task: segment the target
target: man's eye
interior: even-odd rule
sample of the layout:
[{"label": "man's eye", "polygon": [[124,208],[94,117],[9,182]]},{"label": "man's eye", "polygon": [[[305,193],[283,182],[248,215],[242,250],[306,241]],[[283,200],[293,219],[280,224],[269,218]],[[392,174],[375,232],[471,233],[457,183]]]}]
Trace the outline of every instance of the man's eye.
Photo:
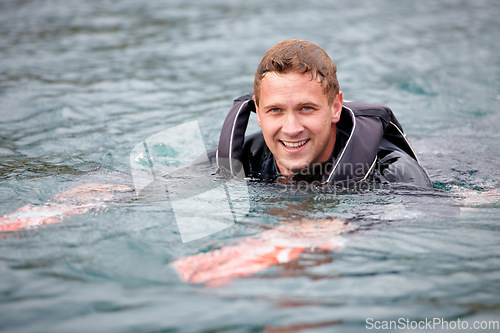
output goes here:
[{"label": "man's eye", "polygon": [[277,113],[281,112],[281,109],[277,108],[272,108],[274,109],[271,109],[267,112],[272,113]]},{"label": "man's eye", "polygon": [[309,106],[304,106],[303,105],[302,110],[307,111],[313,110],[313,107]]}]

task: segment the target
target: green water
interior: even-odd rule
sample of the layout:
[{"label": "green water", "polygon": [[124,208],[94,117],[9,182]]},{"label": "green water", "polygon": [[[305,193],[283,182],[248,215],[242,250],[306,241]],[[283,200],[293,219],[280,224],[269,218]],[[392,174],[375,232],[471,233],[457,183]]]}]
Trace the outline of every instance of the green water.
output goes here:
[{"label": "green water", "polygon": [[[130,182],[130,153],[134,146],[151,135],[191,120],[197,120],[207,149],[216,145],[221,124],[235,97],[251,91],[255,69],[266,49],[286,38],[307,39],[325,48],[337,65],[340,84],[346,99],[388,105],[396,113],[421,161],[438,188],[447,190],[454,186],[486,193],[500,188],[499,106],[500,102],[500,5],[494,0],[462,1],[257,1],[253,2],[223,1],[31,1],[7,0],[0,2],[0,214],[9,213],[26,204],[41,205],[61,191],[87,181],[102,182],[114,177]],[[61,223],[0,239],[0,332],[257,332],[262,331],[365,332],[367,319],[384,320],[440,318],[450,321],[500,321],[500,237],[499,200],[466,207],[449,192],[417,193],[384,190],[348,195],[289,193],[278,187],[254,184],[249,187],[250,211],[241,222],[206,238],[183,244],[168,201],[162,204],[128,199],[109,204],[107,208],[68,218]],[[342,250],[304,253],[294,264],[274,266],[221,287],[182,283],[167,263],[178,258],[220,247],[279,224],[290,217],[297,220],[337,217],[349,220],[355,231],[343,236],[346,245]],[[259,129],[253,119],[249,131]]]}]

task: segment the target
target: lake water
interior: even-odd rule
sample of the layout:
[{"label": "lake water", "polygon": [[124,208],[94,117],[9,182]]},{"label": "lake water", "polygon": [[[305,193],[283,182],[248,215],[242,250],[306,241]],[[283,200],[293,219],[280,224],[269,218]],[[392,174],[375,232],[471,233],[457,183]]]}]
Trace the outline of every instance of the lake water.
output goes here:
[{"label": "lake water", "polygon": [[[414,323],[437,318],[451,322],[500,321],[500,204],[497,197],[479,201],[459,199],[451,187],[481,195],[500,190],[500,20],[500,4],[495,0],[392,1],[388,0],[316,1],[126,1],[3,0],[0,4],[0,216],[25,205],[43,205],[57,193],[87,181],[106,182],[106,176],[130,172],[130,154],[135,145],[153,134],[196,119],[207,149],[216,146],[220,128],[233,99],[252,90],[254,70],[267,48],[286,38],[306,39],[323,47],[337,65],[340,84],[346,99],[388,105],[396,113],[437,191],[376,190],[358,194],[288,193],[277,186],[250,185],[251,208],[244,219],[223,231],[193,242],[183,243],[169,205],[132,199],[110,203],[107,208],[67,218],[63,222],[0,238],[0,332],[362,332],[374,321],[408,319]],[[343,249],[302,253],[295,262],[275,266],[216,287],[182,282],[168,262],[230,244],[287,222],[326,218],[346,218],[353,230],[342,235]],[[249,131],[259,129],[253,119]],[[440,325],[434,331],[448,331]]]}]

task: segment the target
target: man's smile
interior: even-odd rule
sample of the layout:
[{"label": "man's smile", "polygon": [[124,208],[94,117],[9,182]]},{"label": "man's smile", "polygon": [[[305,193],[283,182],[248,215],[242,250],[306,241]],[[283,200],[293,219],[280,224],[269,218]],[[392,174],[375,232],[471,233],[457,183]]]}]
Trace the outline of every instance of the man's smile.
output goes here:
[{"label": "man's smile", "polygon": [[310,139],[304,139],[306,140],[296,141],[286,141],[280,140],[284,147],[289,149],[296,150],[303,147],[309,140]]}]

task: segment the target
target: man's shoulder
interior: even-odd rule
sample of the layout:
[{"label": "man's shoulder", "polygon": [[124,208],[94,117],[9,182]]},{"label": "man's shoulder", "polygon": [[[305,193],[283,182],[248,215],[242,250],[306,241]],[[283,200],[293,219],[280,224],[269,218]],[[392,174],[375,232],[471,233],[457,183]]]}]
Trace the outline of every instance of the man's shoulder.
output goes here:
[{"label": "man's shoulder", "polygon": [[380,104],[367,103],[352,101],[345,101],[343,104],[343,109],[346,110],[352,111],[352,116],[359,117],[375,117],[387,123],[389,123],[395,119],[395,117],[392,111],[388,106]]},{"label": "man's shoulder", "polygon": [[405,184],[425,188],[432,188],[432,183],[427,173],[419,163],[418,160],[411,156],[403,150],[386,139],[382,139],[379,146],[379,150],[377,156],[377,163],[373,173],[375,180],[382,183],[394,183]]}]

